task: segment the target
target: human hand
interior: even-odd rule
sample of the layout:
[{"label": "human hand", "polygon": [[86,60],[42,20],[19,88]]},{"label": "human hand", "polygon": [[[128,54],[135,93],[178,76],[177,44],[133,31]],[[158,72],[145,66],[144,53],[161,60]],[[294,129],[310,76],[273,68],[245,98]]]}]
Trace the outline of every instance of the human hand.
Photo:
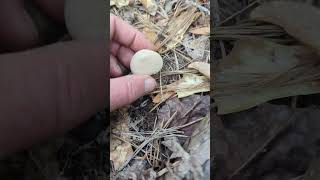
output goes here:
[{"label": "human hand", "polygon": [[73,40],[42,45],[39,29],[37,21],[25,8],[26,3],[35,3],[34,6],[40,12],[51,20],[64,25],[64,0],[34,0],[30,1],[16,0],[5,0],[0,2],[0,24],[3,24],[0,28],[0,104],[0,159],[8,154],[16,152],[29,147],[34,144],[62,134],[86,121],[96,113],[104,110],[107,103],[107,75],[106,43],[104,39],[98,42],[90,42]]},{"label": "human hand", "polygon": [[110,73],[111,77],[110,82],[110,111],[112,111],[129,104],[133,102],[139,98],[147,93],[151,92],[156,86],[156,82],[153,78],[149,76],[137,75],[132,75],[124,76],[120,66],[122,65],[129,68],[131,59],[135,52],[144,49],[154,49],[155,47],[144,37],[142,33],[119,18],[110,14],[110,47],[111,51],[110,60]]}]

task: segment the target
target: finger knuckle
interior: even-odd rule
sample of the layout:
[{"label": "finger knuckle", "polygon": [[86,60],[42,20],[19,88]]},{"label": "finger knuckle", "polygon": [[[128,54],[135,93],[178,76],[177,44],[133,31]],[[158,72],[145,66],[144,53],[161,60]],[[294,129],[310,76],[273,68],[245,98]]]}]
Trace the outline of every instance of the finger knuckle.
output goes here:
[{"label": "finger knuckle", "polygon": [[134,81],[134,79],[130,77],[129,77],[127,82],[126,85],[127,90],[126,93],[127,91],[126,96],[127,96],[126,98],[131,102],[133,102],[136,98],[136,90],[137,92],[136,87]]}]

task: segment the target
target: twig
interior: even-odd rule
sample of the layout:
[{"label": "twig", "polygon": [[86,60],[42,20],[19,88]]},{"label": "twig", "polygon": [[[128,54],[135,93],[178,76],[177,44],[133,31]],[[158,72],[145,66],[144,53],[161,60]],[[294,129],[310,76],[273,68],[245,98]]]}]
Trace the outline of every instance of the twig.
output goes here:
[{"label": "twig", "polygon": [[168,99],[172,97],[176,97],[178,95],[174,94],[172,95],[168,98],[155,105],[149,112],[150,114],[152,112],[164,102]]},{"label": "twig", "polygon": [[[179,71],[180,69],[178,60],[175,49],[173,51],[175,59],[176,66],[176,70]],[[181,79],[181,78],[179,74],[179,79]]]},{"label": "twig", "polygon": [[163,101],[163,94],[162,81],[161,70],[160,73],[160,78],[159,79],[160,87],[161,101]]},{"label": "twig", "polygon": [[[158,172],[157,175],[158,178],[162,176],[168,172],[169,172],[168,168],[164,168]],[[179,161],[177,161],[173,163],[172,166],[175,167],[181,162]]]},{"label": "twig", "polygon": [[167,134],[170,132],[166,131],[160,131],[157,129],[156,128],[149,138],[146,139],[143,143],[139,145],[131,157],[126,160],[123,164],[117,171],[117,173],[118,173],[124,169],[135,156],[148,144],[152,141],[158,139],[166,137],[187,137],[177,134]]},{"label": "twig", "polygon": [[196,74],[199,72],[196,70],[190,69],[186,69],[184,70],[170,71],[168,71],[162,72],[162,76],[179,75],[188,73],[192,74]]},{"label": "twig", "polygon": [[[139,147],[139,146],[122,138],[115,135],[112,135],[119,140],[124,142],[127,143],[131,144],[132,146],[136,148]],[[140,150],[144,153],[146,153],[148,152],[142,149]],[[163,155],[166,157],[164,154]],[[159,158],[158,160],[160,160]]]},{"label": "twig", "polygon": [[207,13],[205,14],[210,15],[210,10],[209,10],[206,8],[200,5],[195,2],[188,0],[185,2],[188,3],[196,7],[202,12]]},{"label": "twig", "polygon": [[184,53],[177,49],[173,50],[178,53],[178,54],[189,62],[192,62],[192,59],[187,57],[187,56],[183,54]]},{"label": "twig", "polygon": [[205,119],[206,118],[200,118],[196,120],[183,125],[176,127],[174,128],[179,129],[180,129],[194,124],[199,122]]},{"label": "twig", "polygon": [[255,0],[255,1],[246,6],[246,7],[235,13],[221,22],[220,23],[219,22],[217,26],[220,26],[231,20],[237,16],[245,12],[256,5],[260,4],[260,0]]},{"label": "twig", "polygon": [[165,128],[166,129],[169,125],[173,119],[174,118],[176,117],[178,111],[174,111],[176,112],[168,119],[166,123],[162,128]]},{"label": "twig", "polygon": [[195,103],[183,116],[182,114],[182,118],[184,118],[186,116],[196,108],[200,103],[200,101],[199,101]]}]

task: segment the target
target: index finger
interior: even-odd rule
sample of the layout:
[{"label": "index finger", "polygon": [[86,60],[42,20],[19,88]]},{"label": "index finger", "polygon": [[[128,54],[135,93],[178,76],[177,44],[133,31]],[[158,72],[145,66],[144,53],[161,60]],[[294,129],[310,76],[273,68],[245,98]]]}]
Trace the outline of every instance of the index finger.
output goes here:
[{"label": "index finger", "polygon": [[123,46],[127,47],[133,50],[134,51],[138,51],[144,49],[151,49],[151,50],[155,49],[155,46],[145,38],[143,34],[132,26],[131,26],[127,23],[119,18],[113,15],[110,15],[110,40],[116,41],[117,42]]}]

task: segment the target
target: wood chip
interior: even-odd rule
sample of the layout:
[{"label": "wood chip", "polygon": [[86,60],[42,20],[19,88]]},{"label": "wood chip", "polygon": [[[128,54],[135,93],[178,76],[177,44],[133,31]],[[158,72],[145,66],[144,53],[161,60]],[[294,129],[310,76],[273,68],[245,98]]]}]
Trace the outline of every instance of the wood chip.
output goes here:
[{"label": "wood chip", "polygon": [[189,31],[191,33],[197,35],[209,35],[210,33],[210,27],[202,27],[198,28],[194,28]]}]

